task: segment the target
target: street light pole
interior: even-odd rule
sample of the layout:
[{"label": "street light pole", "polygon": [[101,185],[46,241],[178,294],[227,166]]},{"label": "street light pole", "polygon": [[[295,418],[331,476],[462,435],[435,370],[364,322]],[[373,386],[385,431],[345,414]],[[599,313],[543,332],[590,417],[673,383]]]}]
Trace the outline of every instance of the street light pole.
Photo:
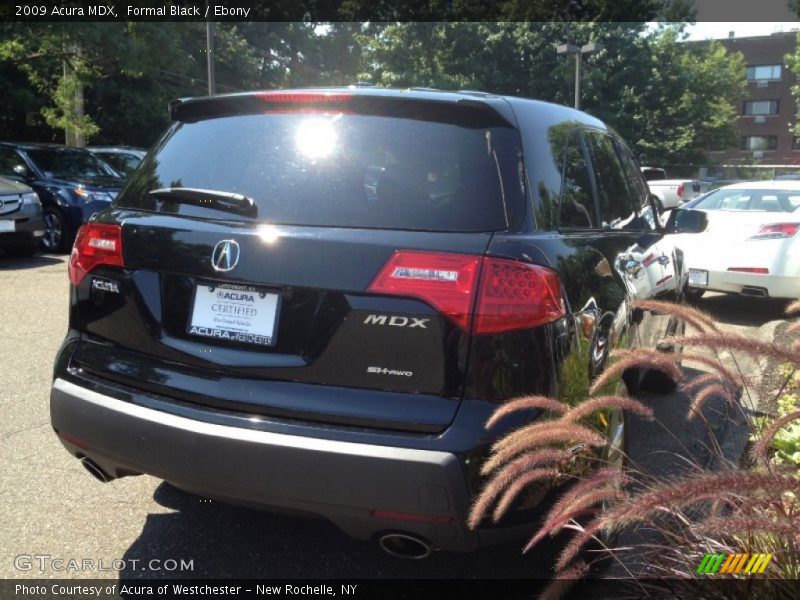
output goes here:
[{"label": "street light pole", "polygon": [[582,57],[584,54],[588,54],[602,50],[603,46],[596,42],[591,42],[580,47],[570,43],[561,44],[556,46],[557,54],[575,54],[575,86],[574,109],[580,109],[580,96]]}]

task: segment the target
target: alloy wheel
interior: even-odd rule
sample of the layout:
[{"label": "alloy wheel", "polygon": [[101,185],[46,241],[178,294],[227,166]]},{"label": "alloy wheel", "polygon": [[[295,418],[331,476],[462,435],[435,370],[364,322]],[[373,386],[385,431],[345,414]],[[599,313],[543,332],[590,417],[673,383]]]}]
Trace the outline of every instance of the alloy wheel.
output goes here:
[{"label": "alloy wheel", "polygon": [[52,212],[47,212],[44,216],[46,231],[42,240],[45,248],[49,251],[53,251],[57,249],[61,242],[63,233],[61,220],[58,215]]}]

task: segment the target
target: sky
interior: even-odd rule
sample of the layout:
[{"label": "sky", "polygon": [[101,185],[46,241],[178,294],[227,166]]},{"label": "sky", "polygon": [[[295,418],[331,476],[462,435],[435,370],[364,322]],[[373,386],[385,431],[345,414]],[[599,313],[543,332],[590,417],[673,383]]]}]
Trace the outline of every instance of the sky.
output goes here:
[{"label": "sky", "polygon": [[800,29],[800,22],[699,22],[686,28],[690,40],[719,39],[728,37],[729,31],[734,31],[734,37],[744,37],[770,35],[773,33],[782,31],[787,32],[793,29]]}]

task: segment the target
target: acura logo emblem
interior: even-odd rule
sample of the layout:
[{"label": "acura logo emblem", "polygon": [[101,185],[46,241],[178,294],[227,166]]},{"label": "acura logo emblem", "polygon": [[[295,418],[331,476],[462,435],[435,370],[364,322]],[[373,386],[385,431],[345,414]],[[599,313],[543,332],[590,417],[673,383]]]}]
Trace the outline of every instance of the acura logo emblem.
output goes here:
[{"label": "acura logo emblem", "polygon": [[230,271],[235,268],[239,260],[240,250],[239,244],[234,240],[223,240],[217,243],[212,254],[211,261],[213,267],[216,271],[223,272]]}]

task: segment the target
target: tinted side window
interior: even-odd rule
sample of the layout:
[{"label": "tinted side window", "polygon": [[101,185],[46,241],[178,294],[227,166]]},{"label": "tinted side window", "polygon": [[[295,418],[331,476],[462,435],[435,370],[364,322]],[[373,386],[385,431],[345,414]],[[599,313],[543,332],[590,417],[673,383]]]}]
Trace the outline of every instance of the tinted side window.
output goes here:
[{"label": "tinted side window", "polygon": [[615,221],[628,219],[633,211],[630,197],[628,191],[622,166],[615,151],[612,139],[607,135],[592,131],[586,133],[586,139],[593,156],[594,171],[597,182],[601,223],[603,227],[613,227]]},{"label": "tinted side window", "polygon": [[628,149],[618,142],[617,147],[622,163],[626,178],[628,182],[631,193],[634,199],[635,206],[640,207],[647,202],[649,194],[649,188],[640,171],[635,160]]},{"label": "tinted side window", "polygon": [[588,161],[579,131],[575,131],[569,136],[565,153],[561,198],[560,223],[560,228],[577,228],[584,229],[596,227],[596,216],[593,191]]},{"label": "tinted side window", "polygon": [[630,222],[626,227],[647,230],[656,230],[654,214],[649,202],[649,188],[642,175],[641,171],[631,153],[623,144],[617,142],[616,145],[624,170],[630,193],[633,198],[637,213],[636,218]]}]

